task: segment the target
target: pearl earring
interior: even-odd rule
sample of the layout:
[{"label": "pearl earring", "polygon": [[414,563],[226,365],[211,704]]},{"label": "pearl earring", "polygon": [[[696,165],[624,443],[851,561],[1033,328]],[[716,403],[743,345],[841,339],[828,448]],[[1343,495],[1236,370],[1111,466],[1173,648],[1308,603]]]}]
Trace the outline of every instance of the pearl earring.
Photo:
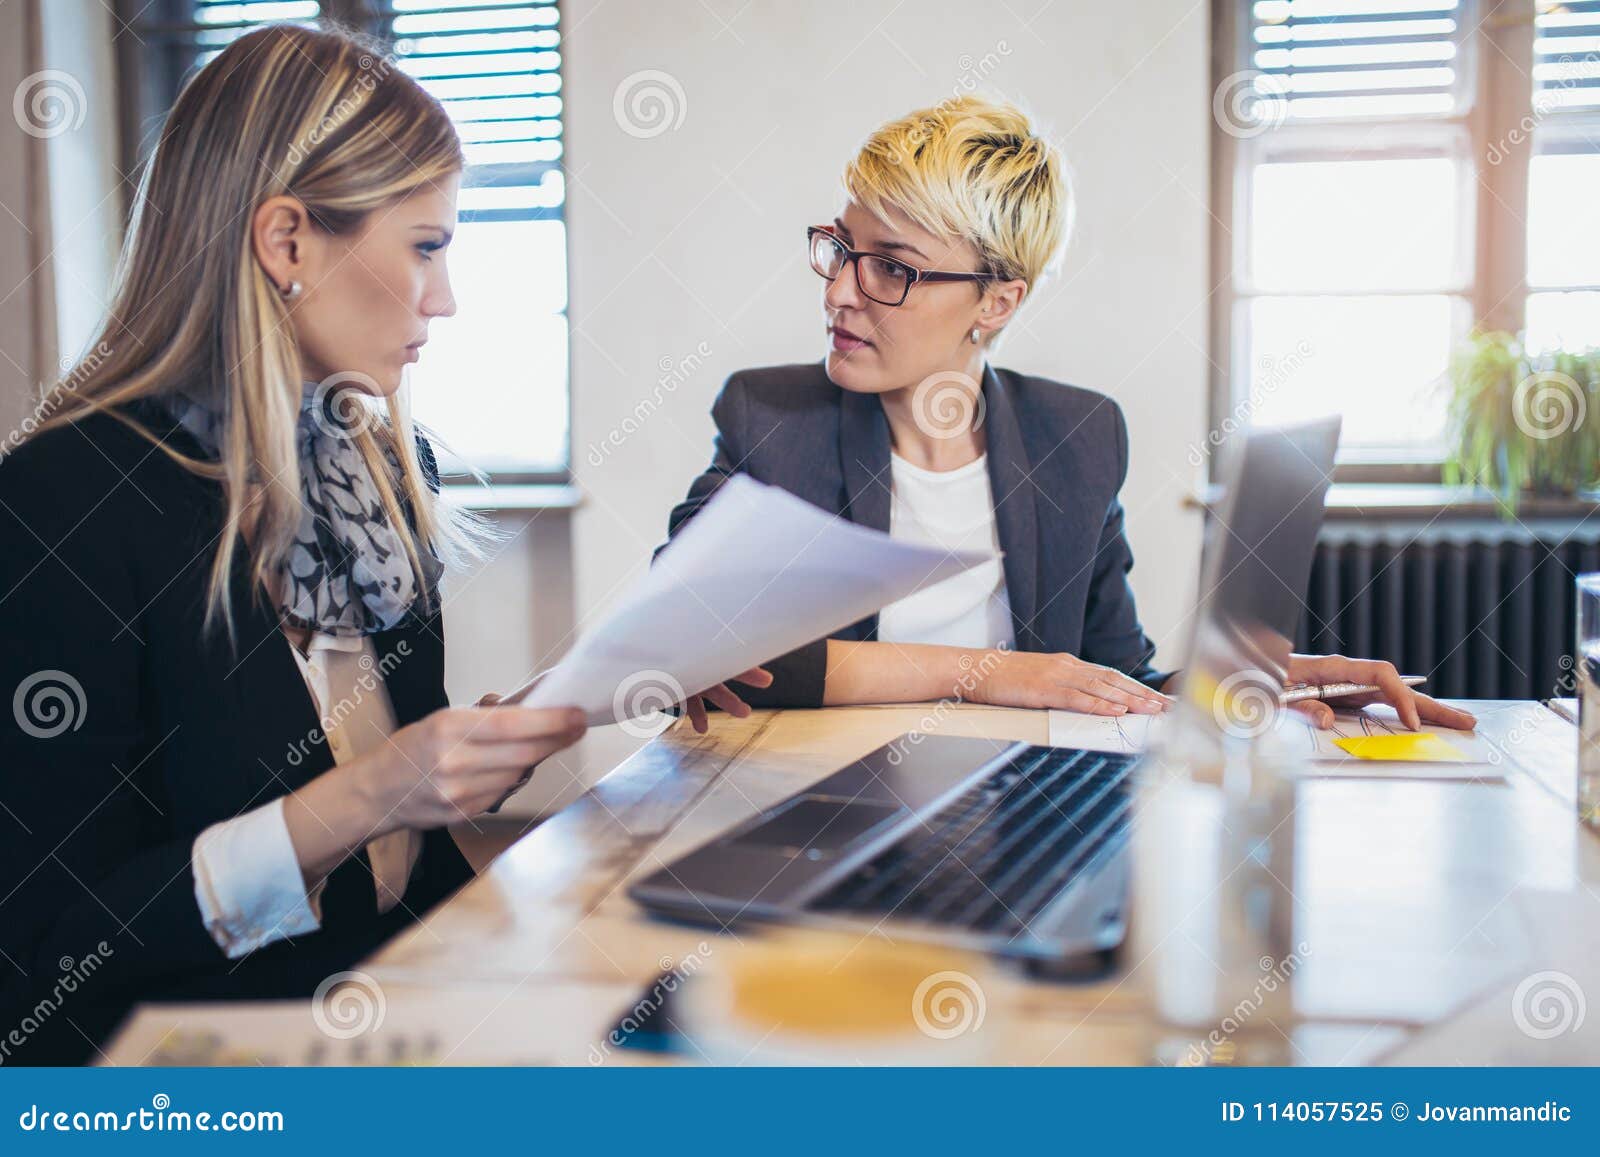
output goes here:
[{"label": "pearl earring", "polygon": [[289,285],[280,291],[282,298],[286,301],[291,302],[299,298],[302,292],[303,288],[302,284],[298,281],[291,281]]},{"label": "pearl earring", "polygon": [[969,339],[972,344],[979,344],[981,337],[981,332],[980,327],[974,326],[969,335]]}]

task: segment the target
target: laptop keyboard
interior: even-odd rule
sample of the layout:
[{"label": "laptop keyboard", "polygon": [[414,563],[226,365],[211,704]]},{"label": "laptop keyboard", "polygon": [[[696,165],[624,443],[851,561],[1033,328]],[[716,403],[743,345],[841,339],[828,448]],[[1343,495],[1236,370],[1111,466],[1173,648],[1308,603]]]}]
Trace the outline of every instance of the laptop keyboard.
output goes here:
[{"label": "laptop keyboard", "polygon": [[1131,804],[1126,782],[1137,755],[1029,746],[1014,759],[924,820],[920,826],[807,906],[815,911],[908,919],[992,934],[1014,935],[1025,931],[1028,923],[1085,871],[1097,866],[1126,840]]}]

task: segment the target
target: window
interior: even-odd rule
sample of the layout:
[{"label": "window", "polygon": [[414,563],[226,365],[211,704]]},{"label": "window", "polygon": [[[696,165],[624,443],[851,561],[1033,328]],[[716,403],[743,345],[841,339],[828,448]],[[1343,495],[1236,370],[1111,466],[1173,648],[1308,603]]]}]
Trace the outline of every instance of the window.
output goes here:
[{"label": "window", "polygon": [[508,483],[565,478],[569,465],[568,339],[559,10],[555,1],[439,0],[242,0],[157,0],[120,15],[136,35],[122,37],[121,64],[134,122],[124,122],[131,143],[148,148],[150,133],[188,75],[238,36],[264,21],[314,22],[322,17],[367,30],[390,45],[396,64],[442,102],[461,133],[468,166],[460,199],[460,224],[448,258],[459,312],[431,324],[429,349],[411,376],[413,409],[418,419],[441,433],[453,453],[440,453],[447,472],[469,465]]},{"label": "window", "polygon": [[1345,415],[1340,458],[1346,477],[1437,476],[1444,450],[1445,372],[1450,354],[1475,325],[1528,330],[1530,341],[1600,342],[1600,225],[1589,210],[1599,169],[1600,2],[1493,4],[1469,0],[1217,0],[1216,171],[1218,290],[1213,317],[1216,423],[1229,414],[1271,424],[1338,410]]},{"label": "window", "polygon": [[1600,3],[1544,5],[1535,22],[1533,78],[1533,149],[1528,176],[1526,325],[1528,344],[1535,349],[1600,347],[1600,213],[1595,212],[1600,181]]}]

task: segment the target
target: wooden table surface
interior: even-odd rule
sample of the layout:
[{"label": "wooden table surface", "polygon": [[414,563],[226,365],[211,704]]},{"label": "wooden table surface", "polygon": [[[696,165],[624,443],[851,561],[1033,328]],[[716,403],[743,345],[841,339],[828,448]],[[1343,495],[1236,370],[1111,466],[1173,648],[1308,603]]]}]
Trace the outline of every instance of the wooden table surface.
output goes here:
[{"label": "wooden table surface", "polygon": [[[1294,980],[1296,1021],[1286,1049],[1293,1064],[1600,1062],[1600,1029],[1582,1023],[1584,994],[1600,992],[1600,840],[1575,820],[1576,729],[1535,702],[1467,702],[1508,775],[1504,783],[1323,779],[1303,784],[1296,808],[1295,937],[1310,948]],[[900,734],[912,730],[1046,742],[1045,712],[961,706],[913,706],[758,712],[743,720],[717,714],[706,736],[679,722],[501,855],[477,879],[359,967],[387,1002],[384,1033],[424,1033],[436,1062],[634,1063],[641,1055],[604,1048],[604,1034],[662,973],[684,961],[713,957],[732,936],[651,919],[625,896],[627,884]],[[985,977],[987,1060],[1009,1064],[1149,1064],[1151,1021],[1137,963],[1126,953],[1116,974],[1089,982],[1043,982],[1003,964]],[[185,1027],[226,1022],[243,1042],[306,1023],[303,1002],[296,1010],[260,1006],[229,1019],[228,1007],[150,1007],[137,1016],[112,1049],[110,1063],[139,1063]],[[272,1058],[300,1064],[301,1045],[289,1044]],[[927,1060],[939,1064],[943,1042],[929,1039]]]}]

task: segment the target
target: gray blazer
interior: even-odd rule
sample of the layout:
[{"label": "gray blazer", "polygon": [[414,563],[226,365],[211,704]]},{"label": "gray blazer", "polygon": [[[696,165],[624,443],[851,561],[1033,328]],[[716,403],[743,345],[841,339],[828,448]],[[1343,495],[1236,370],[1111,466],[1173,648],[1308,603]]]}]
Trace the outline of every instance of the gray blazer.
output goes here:
[{"label": "gray blazer", "polygon": [[[1128,438],[1124,416],[1115,401],[1092,391],[990,367],[983,382],[988,464],[1017,650],[1067,653],[1120,670],[1154,687],[1168,676],[1151,668],[1155,645],[1140,626],[1127,576],[1133,562],[1118,494],[1128,469]],[[833,514],[887,532],[890,524],[890,433],[879,398],[845,391],[830,381],[821,362],[738,371],[729,377],[711,409],[716,427],[713,459],[669,517],[669,538],[677,534],[728,477],[737,472],[782,488]],[[765,664],[776,678],[766,691],[740,686],[739,695],[755,706],[820,706],[826,672],[826,640],[819,640]],[[834,634],[839,640],[875,640],[878,621],[875,614]]]}]

